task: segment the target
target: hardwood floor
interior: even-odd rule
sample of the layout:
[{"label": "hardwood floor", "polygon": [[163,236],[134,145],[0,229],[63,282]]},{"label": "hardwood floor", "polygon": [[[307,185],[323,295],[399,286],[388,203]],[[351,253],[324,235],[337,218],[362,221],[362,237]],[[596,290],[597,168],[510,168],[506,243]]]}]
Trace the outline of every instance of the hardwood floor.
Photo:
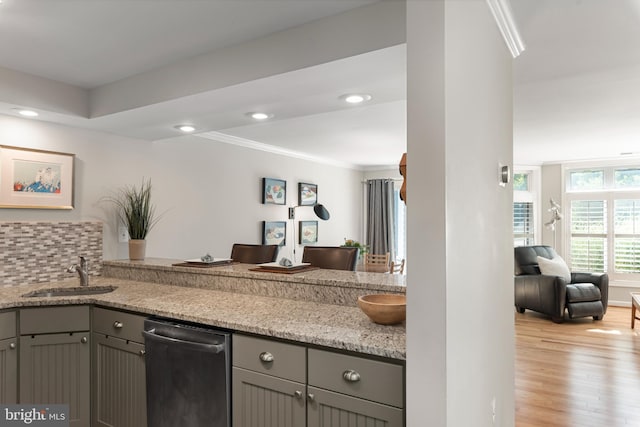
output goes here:
[{"label": "hardwood floor", "polygon": [[603,321],[594,321],[590,318],[567,320],[561,324],[554,324],[549,318],[527,310],[524,314],[515,313],[516,346],[515,379],[516,427],[597,427],[640,426],[640,322],[636,322],[636,330],[631,330],[631,308],[609,307]]}]

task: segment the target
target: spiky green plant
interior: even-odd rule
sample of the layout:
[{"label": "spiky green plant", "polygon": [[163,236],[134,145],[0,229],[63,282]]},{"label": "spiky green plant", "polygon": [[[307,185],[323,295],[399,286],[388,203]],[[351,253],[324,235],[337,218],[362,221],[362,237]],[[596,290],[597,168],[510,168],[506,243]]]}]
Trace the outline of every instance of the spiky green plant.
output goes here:
[{"label": "spiky green plant", "polygon": [[160,218],[155,215],[155,207],[151,202],[151,179],[146,181],[143,179],[140,187],[132,186],[126,186],[120,189],[118,193],[112,200],[118,207],[118,213],[121,220],[127,227],[130,239],[145,239],[147,235]]}]

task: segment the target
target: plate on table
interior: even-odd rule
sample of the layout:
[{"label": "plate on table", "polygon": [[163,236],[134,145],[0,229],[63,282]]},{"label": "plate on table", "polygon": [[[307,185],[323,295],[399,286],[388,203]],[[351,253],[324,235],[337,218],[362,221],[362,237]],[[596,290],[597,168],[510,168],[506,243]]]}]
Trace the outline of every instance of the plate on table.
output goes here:
[{"label": "plate on table", "polygon": [[271,262],[267,263],[258,264],[258,267],[271,270],[281,270],[286,271],[300,269],[307,267],[311,265],[310,263],[294,263],[290,266],[284,266],[277,262]]}]

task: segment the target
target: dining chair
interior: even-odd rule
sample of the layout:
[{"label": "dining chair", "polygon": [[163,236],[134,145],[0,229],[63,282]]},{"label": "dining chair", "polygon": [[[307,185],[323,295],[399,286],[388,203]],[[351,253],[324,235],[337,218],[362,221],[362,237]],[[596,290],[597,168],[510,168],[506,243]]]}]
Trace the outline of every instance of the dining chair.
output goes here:
[{"label": "dining chair", "polygon": [[392,261],[390,267],[389,272],[392,274],[403,274],[404,270],[405,263],[405,259],[403,259],[399,261]]},{"label": "dining chair", "polygon": [[344,270],[355,271],[359,250],[357,247],[332,247],[310,246],[305,246],[302,261],[304,263],[309,263],[313,266],[320,268],[327,269]]},{"label": "dining chair", "polygon": [[239,244],[235,243],[232,248],[231,254],[231,258],[233,261],[241,263],[256,264],[271,262],[275,261],[277,257],[279,246],[275,245],[240,244]]},{"label": "dining chair", "polygon": [[377,254],[365,253],[363,259],[363,265],[364,271],[371,272],[378,272],[385,273],[389,272],[389,261],[390,255],[388,251],[386,254]]}]

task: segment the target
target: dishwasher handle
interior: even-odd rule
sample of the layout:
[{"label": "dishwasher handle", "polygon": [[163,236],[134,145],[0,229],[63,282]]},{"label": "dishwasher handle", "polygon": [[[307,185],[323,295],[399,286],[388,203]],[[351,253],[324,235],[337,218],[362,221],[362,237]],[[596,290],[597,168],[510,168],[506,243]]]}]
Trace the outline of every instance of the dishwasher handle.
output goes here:
[{"label": "dishwasher handle", "polygon": [[167,343],[178,344],[185,347],[190,349],[209,352],[214,353],[222,353],[225,349],[225,343],[217,344],[209,344],[183,340],[179,339],[156,334],[154,329],[147,331],[142,331],[143,336],[147,339],[154,341]]}]

